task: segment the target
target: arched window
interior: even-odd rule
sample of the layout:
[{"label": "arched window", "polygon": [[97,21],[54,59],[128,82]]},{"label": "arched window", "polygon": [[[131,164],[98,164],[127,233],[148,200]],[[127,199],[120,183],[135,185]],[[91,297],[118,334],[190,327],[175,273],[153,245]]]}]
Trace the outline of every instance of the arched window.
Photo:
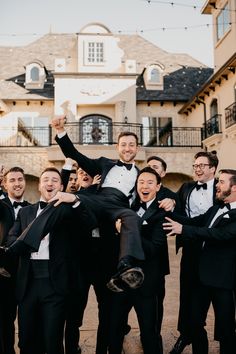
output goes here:
[{"label": "arched window", "polygon": [[214,99],[211,103],[210,110],[211,114],[211,118],[217,115],[218,113],[218,104],[217,99]]},{"label": "arched window", "polygon": [[154,83],[159,83],[160,81],[160,72],[157,68],[153,68],[150,73],[150,81]]},{"label": "arched window", "polygon": [[111,144],[112,142],[112,120],[109,118],[105,116],[101,115],[89,115],[80,119],[80,143],[85,144]]},{"label": "arched window", "polygon": [[30,79],[33,81],[39,81],[39,68],[35,66],[30,70]]}]

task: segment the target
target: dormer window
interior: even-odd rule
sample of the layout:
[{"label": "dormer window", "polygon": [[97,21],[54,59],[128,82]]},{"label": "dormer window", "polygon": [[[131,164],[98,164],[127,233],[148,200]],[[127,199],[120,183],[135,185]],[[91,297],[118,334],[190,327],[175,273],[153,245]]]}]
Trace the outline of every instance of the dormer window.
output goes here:
[{"label": "dormer window", "polygon": [[46,76],[45,69],[43,63],[42,63],[38,61],[33,61],[35,62],[28,63],[26,66],[26,74],[25,85],[26,89],[43,89]]},{"label": "dormer window", "polygon": [[160,83],[161,77],[160,72],[157,68],[153,68],[152,70],[151,68],[150,75],[150,81],[153,83]]},{"label": "dormer window", "polygon": [[35,66],[36,67],[33,67],[30,71],[30,77],[32,81],[39,81],[39,68]]},{"label": "dormer window", "polygon": [[160,89],[158,90],[163,89],[163,73],[164,67],[157,64],[153,64],[149,66],[148,66],[145,71],[144,76],[145,85],[147,89],[155,90]]},{"label": "dormer window", "polygon": [[104,65],[104,42],[100,41],[86,41],[85,44],[84,57],[85,65]]}]

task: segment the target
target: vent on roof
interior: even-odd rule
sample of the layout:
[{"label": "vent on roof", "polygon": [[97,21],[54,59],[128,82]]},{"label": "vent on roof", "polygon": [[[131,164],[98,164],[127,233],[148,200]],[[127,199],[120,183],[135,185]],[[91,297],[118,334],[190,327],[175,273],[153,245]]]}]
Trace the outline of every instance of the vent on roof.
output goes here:
[{"label": "vent on roof", "polygon": [[134,60],[126,60],[125,65],[125,72],[128,73],[136,73],[136,61]]},{"label": "vent on roof", "polygon": [[64,58],[58,58],[56,59],[55,60],[55,72],[65,72],[66,70],[66,62]]}]

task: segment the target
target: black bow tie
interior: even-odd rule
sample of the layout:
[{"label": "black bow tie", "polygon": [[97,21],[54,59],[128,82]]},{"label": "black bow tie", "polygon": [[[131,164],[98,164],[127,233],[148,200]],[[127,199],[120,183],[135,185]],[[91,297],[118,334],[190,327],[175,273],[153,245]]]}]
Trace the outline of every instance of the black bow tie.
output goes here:
[{"label": "black bow tie", "polygon": [[144,209],[145,210],[147,210],[147,203],[145,202],[140,202],[140,207]]},{"label": "black bow tie", "polygon": [[118,166],[124,166],[127,168],[125,169],[131,170],[131,169],[133,165],[134,164],[128,164],[123,162],[119,160],[118,160],[116,164]]},{"label": "black bow tie", "polygon": [[196,189],[199,190],[202,188],[206,190],[207,188],[207,183],[202,183],[204,184],[196,184]]},{"label": "black bow tie", "polygon": [[222,203],[220,206],[221,210],[222,209],[226,207],[229,211],[231,208],[230,203]]},{"label": "black bow tie", "polygon": [[41,201],[39,203],[41,209],[43,209],[49,204],[47,202]]},{"label": "black bow tie", "polygon": [[20,207],[18,206],[22,207],[26,206],[26,203],[24,202],[20,202],[14,201],[13,203],[13,207],[16,208]]}]

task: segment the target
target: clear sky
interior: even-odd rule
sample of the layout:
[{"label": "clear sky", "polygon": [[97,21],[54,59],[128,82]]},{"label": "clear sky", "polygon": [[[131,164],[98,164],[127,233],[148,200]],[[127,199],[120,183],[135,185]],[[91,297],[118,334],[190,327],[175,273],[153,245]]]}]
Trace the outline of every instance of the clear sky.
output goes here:
[{"label": "clear sky", "polygon": [[58,33],[74,33],[79,32],[82,27],[92,22],[99,22],[105,25],[114,33],[118,32],[122,34],[139,34],[161,48],[172,53],[186,53],[205,64],[213,68],[213,53],[212,20],[211,16],[201,14],[201,9],[206,0],[113,0],[0,0],[1,10],[0,33],[0,45],[12,46],[28,44],[44,34],[49,32]]}]

